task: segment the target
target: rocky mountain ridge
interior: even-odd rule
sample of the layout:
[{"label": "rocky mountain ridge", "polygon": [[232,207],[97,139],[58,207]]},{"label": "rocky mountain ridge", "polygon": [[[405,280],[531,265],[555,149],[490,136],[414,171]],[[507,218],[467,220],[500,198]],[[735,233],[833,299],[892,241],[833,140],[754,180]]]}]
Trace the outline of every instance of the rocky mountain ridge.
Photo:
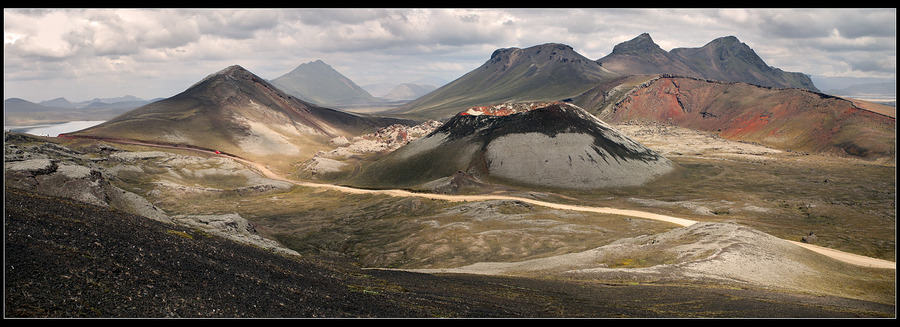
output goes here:
[{"label": "rocky mountain ridge", "polygon": [[744,82],[761,86],[782,88],[789,87],[818,91],[809,76],[801,73],[786,72],[768,65],[746,44],[741,42],[735,36],[727,36],[715,39],[700,48],[675,48],[668,52],[657,46],[648,33],[644,33],[635,38],[617,45],[610,54],[598,60],[604,67],[623,75],[658,74],[670,74],[728,82]]},{"label": "rocky mountain ridge", "polygon": [[517,48],[496,49],[484,64],[450,83],[409,103],[387,112],[423,119],[444,119],[470,107],[512,101],[557,101],[574,97],[600,85],[637,75],[649,75],[670,74],[726,82],[742,82],[776,88],[799,88],[818,92],[811,79],[805,74],[788,72],[769,66],[747,45],[732,36],[718,38],[699,48],[679,48],[666,52],[657,45],[646,32],[633,39],[616,45],[610,54],[597,60],[590,60],[579,54],[571,46],[557,43],[542,44],[523,49]]}]

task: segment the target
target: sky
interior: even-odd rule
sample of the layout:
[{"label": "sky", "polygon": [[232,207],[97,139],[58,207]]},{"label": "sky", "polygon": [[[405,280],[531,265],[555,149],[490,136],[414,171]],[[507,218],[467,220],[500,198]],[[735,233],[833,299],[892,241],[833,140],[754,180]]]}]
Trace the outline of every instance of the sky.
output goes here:
[{"label": "sky", "polygon": [[450,82],[485,63],[496,48],[525,48],[546,43],[564,43],[589,59],[599,59],[611,52],[614,46],[646,32],[664,50],[701,47],[716,38],[733,35],[753,49],[768,65],[788,71],[816,76],[896,78],[896,8],[773,9],[579,8],[466,8],[424,9],[408,8],[262,9],[162,8],[140,9],[30,9],[5,8],[4,13],[4,99],[16,97],[36,102],[62,97],[74,102],[127,95],[147,99],[172,97],[208,75],[237,64],[265,79],[274,79],[309,61],[322,60],[361,86],[376,83],[403,83],[434,76]]}]

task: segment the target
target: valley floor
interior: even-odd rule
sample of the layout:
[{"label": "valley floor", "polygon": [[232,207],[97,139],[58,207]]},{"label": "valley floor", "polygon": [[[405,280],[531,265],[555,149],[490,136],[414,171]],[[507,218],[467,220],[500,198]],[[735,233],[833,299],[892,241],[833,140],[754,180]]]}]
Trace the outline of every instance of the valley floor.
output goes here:
[{"label": "valley floor", "polygon": [[216,317],[327,318],[366,317],[410,318],[542,318],[563,317],[567,318],[750,317],[885,318],[894,316],[894,306],[830,296],[816,296],[747,289],[674,285],[599,283],[469,275],[438,275],[379,270],[361,270],[343,259],[317,256],[286,256],[229,241],[188,228],[155,221],[65,199],[6,189],[5,203],[5,318],[40,318],[89,317],[108,318],[212,318]]},{"label": "valley floor", "polygon": [[[666,126],[623,125],[616,128],[674,160],[683,169],[669,178],[641,188],[588,193],[559,190],[522,191],[506,190],[490,196],[468,195],[460,198],[403,191],[362,190],[284,178],[251,161],[244,161],[261,176],[218,154],[121,144],[119,150],[97,142],[66,141],[66,147],[28,141],[7,149],[7,161],[22,167],[6,171],[7,245],[7,303],[7,315],[35,317],[85,316],[272,317],[798,317],[895,317],[895,168],[784,152]],[[103,185],[100,175],[114,183],[86,194],[56,194],[65,197],[116,200],[121,192],[139,197],[143,216],[159,215],[158,223],[233,215],[261,236],[277,240],[285,249],[258,242],[256,248],[312,260],[313,268],[296,268],[300,275],[324,273],[330,281],[296,285],[282,279],[295,273],[278,263],[251,263],[263,271],[245,271],[223,258],[208,259],[194,248],[153,254],[110,246],[124,237],[124,245],[147,241],[141,232],[103,235],[125,226],[88,228],[90,216],[107,217],[89,206],[19,191],[19,187],[47,193],[50,185]],[[877,258],[889,268],[873,268],[832,260],[799,247],[801,237],[813,236],[811,244]],[[152,242],[208,239],[209,229],[181,226],[156,227],[167,239]],[[152,258],[156,265],[187,264],[196,260],[209,272],[140,265]],[[29,168],[23,164],[39,162],[31,156],[52,156],[58,165]],[[220,285],[195,296],[190,293],[204,277]],[[56,227],[15,227],[28,221],[69,225]],[[273,296],[253,296],[251,302],[239,300],[247,292]],[[46,260],[33,255],[50,245]],[[327,297],[348,304],[321,303]],[[295,309],[283,301],[304,302]],[[147,270],[161,275],[147,279]],[[385,301],[373,306],[372,296]]]}]

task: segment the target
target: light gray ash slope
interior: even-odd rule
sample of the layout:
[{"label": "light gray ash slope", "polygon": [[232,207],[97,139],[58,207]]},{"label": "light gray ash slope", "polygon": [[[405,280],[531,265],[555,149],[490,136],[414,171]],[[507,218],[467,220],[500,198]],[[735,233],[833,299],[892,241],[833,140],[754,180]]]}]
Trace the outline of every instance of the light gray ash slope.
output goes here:
[{"label": "light gray ash slope", "polygon": [[352,182],[361,186],[378,187],[413,187],[463,171],[504,184],[567,189],[591,189],[640,185],[674,170],[674,164],[661,155],[620,133],[610,126],[576,106],[566,103],[538,104],[533,109],[503,115],[487,114],[473,115],[471,110],[457,115],[426,137],[415,141],[387,156],[366,169]]}]

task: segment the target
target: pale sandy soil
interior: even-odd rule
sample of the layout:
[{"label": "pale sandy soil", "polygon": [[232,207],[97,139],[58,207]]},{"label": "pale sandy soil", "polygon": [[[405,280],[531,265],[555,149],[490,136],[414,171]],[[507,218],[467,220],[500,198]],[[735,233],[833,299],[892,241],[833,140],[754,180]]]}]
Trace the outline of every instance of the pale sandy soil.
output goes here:
[{"label": "pale sandy soil", "polygon": [[[442,200],[463,202],[497,200],[514,200],[555,209],[569,210],[620,215],[645,219],[650,219],[672,223],[679,226],[690,226],[696,224],[694,220],[641,211],[603,207],[591,207],[554,203],[532,199],[511,196],[491,195],[455,195],[420,193],[415,193],[403,190],[368,190],[328,184],[323,184],[299,181],[283,178],[271,172],[264,166],[256,162],[244,161],[253,166],[268,178],[290,182],[301,186],[326,188],[343,192],[358,194],[382,194],[401,197],[422,197]],[[861,256],[798,242],[790,242],[792,243],[844,262],[869,267],[895,269],[896,264],[889,261]],[[477,265],[456,272],[479,273],[484,273],[483,265]]]},{"label": "pale sandy soil", "polygon": [[[605,207],[591,207],[553,203],[532,199],[509,196],[495,195],[455,195],[420,193],[415,193],[403,190],[368,190],[328,184],[314,183],[289,179],[276,174],[260,163],[238,158],[232,158],[253,168],[267,178],[289,182],[300,186],[324,188],[355,194],[381,194],[400,197],[423,197],[433,199],[462,202],[471,201],[504,200],[520,201],[556,209],[571,210],[621,215],[645,219],[651,219],[668,222],[688,228],[696,224],[694,220],[634,210],[628,210]],[[662,149],[664,144],[675,144],[682,143],[686,139],[698,139],[711,138],[701,143],[708,145],[710,151],[717,151],[723,155],[736,154],[748,154],[765,159],[762,155],[768,153],[778,153],[778,151],[755,145],[729,141],[699,133],[694,133],[680,129],[668,127],[663,128],[670,133],[655,133],[657,140],[656,144],[648,144],[652,149]],[[839,260],[849,263],[863,266],[895,269],[895,263],[887,261],[849,254],[834,250],[811,246],[804,244],[793,243]],[[479,273],[489,273],[496,270],[497,265],[517,265],[521,263],[484,263],[453,269],[454,272]],[[562,258],[546,258],[541,260],[558,260]],[[672,137],[683,140],[675,143]],[[638,134],[639,130],[633,130],[631,134]],[[792,244],[784,240],[778,240],[786,244]],[[151,144],[141,144],[149,146],[159,146]]]}]

